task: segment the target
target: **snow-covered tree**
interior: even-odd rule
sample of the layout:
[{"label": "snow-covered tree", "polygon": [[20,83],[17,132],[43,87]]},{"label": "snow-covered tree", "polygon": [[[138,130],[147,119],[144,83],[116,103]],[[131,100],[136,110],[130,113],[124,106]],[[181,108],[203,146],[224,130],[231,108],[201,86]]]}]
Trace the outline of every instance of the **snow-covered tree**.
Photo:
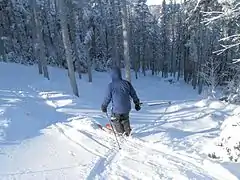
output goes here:
[{"label": "snow-covered tree", "polygon": [[[80,79],[82,73],[89,73],[89,81],[92,81],[91,70],[105,71],[110,67],[115,66],[126,67],[127,79],[130,79],[130,70],[134,69],[136,79],[141,71],[145,76],[150,69],[153,75],[160,75],[179,79],[184,78],[185,82],[190,84],[201,93],[205,85],[201,75],[208,72],[204,65],[211,60],[220,62],[218,74],[224,73],[228,75],[219,79],[219,85],[223,85],[225,81],[230,81],[235,78],[238,71],[239,47],[239,2],[235,0],[208,1],[202,0],[197,1],[191,0],[186,0],[179,4],[175,0],[163,1],[161,5],[153,6],[148,6],[145,0],[124,1],[116,0],[96,0],[86,1],[64,0],[65,25],[63,26],[63,17],[58,11],[59,1],[44,0],[36,2],[37,6],[32,6],[34,1],[26,0],[22,1],[10,0],[1,0],[0,5],[1,11],[0,54],[1,60],[26,64],[39,64],[39,69],[43,71],[49,65],[67,69],[73,68],[73,72],[78,72]],[[74,67],[69,67],[66,54],[68,54]],[[91,28],[91,38],[86,42],[86,37]],[[64,26],[66,35],[61,33]],[[44,77],[48,77],[47,70]],[[65,36],[69,38],[66,42]],[[232,60],[236,61],[233,65]]]},{"label": "snow-covered tree", "polygon": [[226,56],[223,60],[225,71],[224,73],[228,75],[224,79],[225,81],[230,82],[228,88],[230,88],[229,100],[234,101],[240,101],[240,97],[238,100],[239,94],[238,87],[240,83],[238,79],[240,72],[240,68],[239,61],[240,55],[239,51],[240,43],[240,35],[238,31],[240,16],[240,5],[239,1],[235,0],[231,1],[224,0],[218,2],[218,6],[214,9],[209,11],[204,11],[205,20],[205,24],[209,26],[216,26],[216,24],[222,25],[223,32],[222,36],[219,40],[221,47],[214,51],[213,53],[219,56]]}]

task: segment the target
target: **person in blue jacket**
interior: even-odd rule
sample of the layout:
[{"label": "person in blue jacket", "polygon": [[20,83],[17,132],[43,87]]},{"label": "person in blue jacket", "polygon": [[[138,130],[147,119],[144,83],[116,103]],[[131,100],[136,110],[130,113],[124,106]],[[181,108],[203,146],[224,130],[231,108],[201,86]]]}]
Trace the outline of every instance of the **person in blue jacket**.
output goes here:
[{"label": "person in blue jacket", "polygon": [[117,67],[113,67],[111,73],[112,80],[113,81],[108,84],[107,92],[101,107],[102,111],[106,113],[107,112],[107,108],[110,102],[112,102],[112,116],[111,120],[113,124],[115,130],[120,134],[124,134],[128,137],[131,131],[131,130],[129,118],[129,114],[131,110],[131,98],[132,98],[135,105],[135,109],[138,111],[141,109],[140,102],[136,92],[132,85],[129,81],[125,80],[122,79],[121,70]]}]

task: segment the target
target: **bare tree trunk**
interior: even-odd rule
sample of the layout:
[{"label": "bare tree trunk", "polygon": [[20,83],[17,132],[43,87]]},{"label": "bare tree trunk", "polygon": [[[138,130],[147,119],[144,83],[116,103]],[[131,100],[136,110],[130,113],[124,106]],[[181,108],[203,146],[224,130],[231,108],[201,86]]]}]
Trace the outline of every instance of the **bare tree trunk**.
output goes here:
[{"label": "bare tree trunk", "polygon": [[40,60],[38,50],[39,46],[37,32],[39,29],[37,21],[38,22],[36,19],[37,18],[36,15],[37,17],[36,13],[37,15],[36,8],[36,0],[29,0],[32,6],[33,16],[33,38],[34,36],[33,40],[34,38],[33,43],[34,55],[37,60],[38,58],[38,66],[39,74],[43,74],[43,70],[42,63],[41,58]]},{"label": "bare tree trunk", "polygon": [[[208,44],[207,39],[209,38],[203,38],[205,37],[204,34],[207,36],[207,34],[205,34],[205,31],[203,25],[201,25],[201,17],[199,14],[199,40],[200,40],[199,44],[204,44],[199,46],[198,61],[198,93],[201,94],[202,92],[203,80],[200,74],[202,73],[202,71],[203,67],[202,69],[203,60],[207,61],[206,60],[208,57],[209,59],[208,54]],[[203,43],[200,43],[201,42]]]},{"label": "bare tree trunk", "polygon": [[75,63],[73,63],[75,66],[76,72],[77,70],[80,80],[82,76],[81,77],[80,62],[80,55],[81,57],[80,49],[82,44],[79,38],[79,34],[78,34],[80,30],[79,29],[79,20],[78,15],[75,9],[72,1],[69,1],[69,5],[70,9],[69,14],[70,12],[70,24],[69,24],[71,29],[70,31],[72,39],[73,39],[72,42],[74,51]]},{"label": "bare tree trunk", "polygon": [[176,74],[176,44],[175,29],[175,17],[173,14],[172,17],[173,15],[172,20],[173,18],[172,25],[172,41],[171,52],[172,50],[171,55],[171,62],[172,60],[171,65],[171,76],[172,74],[175,78]]},{"label": "bare tree trunk", "polygon": [[[49,79],[49,75],[47,66],[45,50],[44,45],[42,33],[42,28],[40,24],[40,22],[38,18],[37,7],[36,0],[31,0],[32,4],[34,20],[36,37],[34,49],[35,49],[36,57],[40,58],[39,59],[38,68],[39,66],[39,72],[41,75],[43,71],[43,73],[45,78]],[[40,53],[38,57],[38,52]],[[39,48],[39,52],[38,50]]]},{"label": "bare tree trunk", "polygon": [[116,15],[117,13],[116,8],[116,4],[115,0],[111,0],[110,2],[112,7],[112,26],[113,38],[112,55],[112,63],[115,67],[116,66],[120,67],[120,61],[119,57],[118,42],[118,36],[117,36],[118,34],[116,22]]},{"label": "bare tree trunk", "polygon": [[126,79],[130,82],[131,82],[131,67],[129,55],[129,46],[128,42],[129,42],[128,34],[128,30],[127,15],[127,9],[126,0],[122,0],[122,20],[123,36],[123,40],[124,54],[125,66],[125,70],[126,74],[125,72]]},{"label": "bare tree trunk", "polygon": [[[6,61],[5,48],[3,36],[3,30],[1,26],[0,29],[0,60],[2,55],[3,61]],[[1,12],[0,14],[1,16]]]},{"label": "bare tree trunk", "polygon": [[91,61],[89,53],[89,49],[88,44],[85,45],[86,51],[87,65],[88,70],[88,74],[89,82],[92,82],[92,72],[91,65]]},{"label": "bare tree trunk", "polygon": [[85,47],[85,51],[87,60],[87,66],[88,72],[89,82],[92,82],[92,72],[91,63],[91,59],[89,54],[89,50],[92,39],[93,33],[93,28],[91,27],[87,32],[85,36],[84,45]]},{"label": "bare tree trunk", "polygon": [[68,68],[69,76],[71,85],[74,95],[77,95],[75,96],[79,97],[79,94],[77,85],[76,80],[73,63],[72,59],[72,55],[71,44],[69,38],[68,30],[67,25],[67,21],[66,17],[67,17],[65,13],[67,11],[63,8],[67,6],[65,6],[64,0],[59,0],[58,9],[59,9],[60,21],[62,33],[63,42],[66,55],[66,57]]},{"label": "bare tree trunk", "polygon": [[[3,37],[4,38],[3,36],[4,32],[3,33],[4,24],[1,24],[0,27],[0,61],[1,59],[1,55],[3,59],[3,61],[6,61],[5,52],[5,48],[4,41]],[[1,10],[0,13],[0,17],[3,17],[3,14]]]}]

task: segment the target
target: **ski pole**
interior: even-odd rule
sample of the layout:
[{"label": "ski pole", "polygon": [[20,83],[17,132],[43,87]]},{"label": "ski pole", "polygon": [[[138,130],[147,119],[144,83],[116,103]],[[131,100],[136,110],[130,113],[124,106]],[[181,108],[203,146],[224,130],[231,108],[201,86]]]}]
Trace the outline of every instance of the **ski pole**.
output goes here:
[{"label": "ski pole", "polygon": [[116,133],[111,122],[111,119],[109,117],[107,112],[106,114],[107,118],[110,124],[116,139],[116,141],[118,145],[119,149],[121,149],[120,145],[118,141]]}]

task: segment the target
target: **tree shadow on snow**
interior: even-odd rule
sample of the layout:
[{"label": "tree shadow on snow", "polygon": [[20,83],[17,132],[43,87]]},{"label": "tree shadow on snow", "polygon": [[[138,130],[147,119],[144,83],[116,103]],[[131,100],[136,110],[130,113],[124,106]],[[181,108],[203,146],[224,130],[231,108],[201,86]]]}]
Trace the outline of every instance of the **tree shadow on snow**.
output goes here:
[{"label": "tree shadow on snow", "polygon": [[197,134],[208,134],[213,133],[219,130],[219,128],[218,127],[212,128],[207,129],[198,131],[187,131],[175,128],[167,128],[161,127],[164,123],[156,125],[153,127],[145,129],[145,131],[138,132],[134,135],[139,138],[143,138],[149,136],[159,134],[159,138],[160,137],[160,133],[167,133],[168,137],[172,138],[170,139],[180,140],[185,138],[189,136],[191,136]]},{"label": "tree shadow on snow", "polygon": [[55,108],[51,108],[43,99],[38,96],[38,93],[34,92],[30,92],[17,90],[0,90],[0,112],[2,108],[2,113],[0,113],[0,129],[3,133],[3,137],[1,138],[0,145],[13,145],[27,139],[35,137],[41,134],[41,130],[55,123],[60,122],[66,121],[67,118],[63,118],[62,114],[56,112]]},{"label": "tree shadow on snow", "polygon": [[218,130],[218,128],[212,128],[204,130],[198,131],[186,131],[174,128],[169,128],[167,129],[168,135],[169,135],[171,139],[175,139],[178,140],[183,139],[189,136],[195,135],[196,134],[200,134],[211,133]]},{"label": "tree shadow on snow", "polygon": [[240,170],[239,172],[240,167],[240,163],[234,163],[230,162],[232,163],[227,162],[224,162],[220,164],[225,168],[229,170],[227,171],[229,171],[236,176],[236,178],[240,179]]},{"label": "tree shadow on snow", "polygon": [[[133,119],[134,125],[141,125],[134,129],[136,137],[142,138],[150,136],[159,134],[160,138],[162,133],[167,134],[169,138],[178,140],[190,136],[197,134],[202,134],[206,137],[212,137],[216,136],[220,126],[222,122],[226,117],[230,115],[230,110],[226,112],[226,109],[222,108],[216,109],[207,107],[201,108],[193,105],[197,102],[193,102],[191,106],[182,107],[179,109],[171,111],[167,111],[170,106],[161,107],[161,114],[160,112],[157,118],[155,113],[153,117],[152,116],[150,121],[146,121],[148,120],[147,113],[152,115],[152,111],[157,112],[160,108],[151,109],[149,113],[146,112],[146,116],[143,117],[147,120],[141,120],[141,114],[138,115],[136,114],[133,115]],[[197,131],[194,127],[193,130],[185,131],[184,128],[184,124],[188,124],[191,126],[195,124],[195,126],[203,121],[200,121],[201,120],[208,122],[206,118],[210,118],[210,121],[218,123],[208,128],[200,127],[205,129],[204,130],[198,129]],[[155,115],[155,120],[153,119]],[[165,112],[162,110],[165,109]]]}]

